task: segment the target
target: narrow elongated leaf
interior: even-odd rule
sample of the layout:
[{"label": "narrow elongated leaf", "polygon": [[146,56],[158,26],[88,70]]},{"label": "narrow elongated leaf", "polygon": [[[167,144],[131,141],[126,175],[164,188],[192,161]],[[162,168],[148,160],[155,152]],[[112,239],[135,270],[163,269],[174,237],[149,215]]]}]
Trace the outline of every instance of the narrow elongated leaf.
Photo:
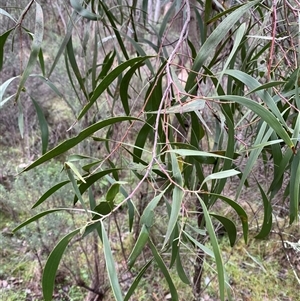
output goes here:
[{"label": "narrow elongated leaf", "polygon": [[7,88],[11,82],[15,79],[19,77],[20,76],[16,76],[16,77],[9,78],[8,80],[3,83],[0,87],[0,110],[3,105],[4,105],[7,100],[8,99],[4,99],[3,101],[3,97]]},{"label": "narrow elongated leaf", "polygon": [[181,207],[182,202],[184,194],[183,189],[182,191],[183,180],[176,155],[174,153],[170,153],[172,166],[173,177],[177,185],[175,185],[173,189],[172,200],[171,212],[170,216],[167,230],[163,246],[165,246],[167,242],[168,242],[176,224],[180,213]]},{"label": "narrow elongated leaf", "polygon": [[[12,28],[3,33],[0,37],[0,71],[2,70],[3,64],[4,50],[4,46],[9,35],[14,29],[15,28]],[[0,10],[2,10],[1,8]]]},{"label": "narrow elongated leaf", "polygon": [[195,85],[195,81],[197,74],[205,62],[211,54],[211,51],[216,48],[219,43],[223,40],[226,35],[239,19],[245,14],[249,12],[250,8],[257,4],[260,1],[259,0],[251,1],[240,7],[227,16],[218,26],[207,39],[202,46],[196,57],[190,73],[189,74],[186,85],[186,91],[190,91]]},{"label": "narrow elongated leaf", "polygon": [[115,260],[114,260],[110,246],[109,240],[104,226],[102,222],[101,221],[103,249],[106,265],[107,273],[108,271],[108,276],[114,296],[116,300],[117,301],[123,301],[123,298],[120,285],[118,280],[117,273],[115,266]]},{"label": "narrow elongated leaf", "polygon": [[238,29],[235,37],[233,46],[227,59],[225,63],[222,71],[220,75],[218,80],[218,84],[221,84],[223,75],[224,75],[224,72],[227,68],[240,45],[245,33],[246,27],[246,23],[242,23]]},{"label": "narrow elongated leaf", "polygon": [[131,285],[125,297],[124,296],[124,301],[129,301],[130,298],[135,291],[137,287],[145,272],[146,272],[150,265],[153,261],[153,259],[151,259],[141,268],[138,274]]},{"label": "narrow elongated leaf", "polygon": [[262,100],[284,126],[287,127],[286,123],[279,110],[274,100],[271,96],[266,90],[266,87],[263,91],[263,89],[260,89],[264,86],[260,84],[259,81],[248,74],[242,71],[238,70],[225,70],[224,73],[233,77],[237,79],[246,85],[252,90],[248,94],[255,92]]},{"label": "narrow elongated leaf", "polygon": [[43,292],[44,300],[47,301],[51,301],[53,293],[54,287],[55,278],[57,270],[63,254],[64,253],[66,248],[73,237],[80,232],[80,229],[76,229],[68,234],[60,240],[58,244],[55,247],[50,254],[48,258],[43,272],[42,281]]},{"label": "narrow elongated leaf", "polygon": [[80,161],[86,159],[92,159],[97,160],[96,158],[88,156],[77,154],[70,154],[72,155],[68,156],[68,158],[67,162],[75,162]]},{"label": "narrow elongated leaf", "polygon": [[137,118],[126,116],[123,117],[115,117],[101,121],[98,122],[83,130],[75,137],[69,139],[63,142],[53,149],[49,151],[30,165],[23,170],[22,172],[27,171],[53,158],[63,153],[64,153],[91,135],[95,132],[105,127],[113,124],[119,122],[131,120],[140,120]]},{"label": "narrow elongated leaf", "polygon": [[235,224],[229,219],[223,216],[211,213],[209,214],[219,220],[219,222],[221,222],[225,229],[228,235],[230,242],[231,247],[233,247],[236,241],[237,231]]},{"label": "narrow elongated leaf", "polygon": [[82,177],[77,168],[72,162],[65,162],[64,165],[65,163],[65,168],[68,169],[70,168],[73,172],[78,178],[81,182],[86,183],[85,179]]},{"label": "narrow elongated leaf", "polygon": [[138,237],[138,238],[128,259],[128,263],[129,269],[131,269],[135,262],[137,258],[141,253],[143,250],[145,246],[148,241],[149,235],[148,229],[147,229],[146,225],[143,225]]},{"label": "narrow elongated leaf", "polygon": [[41,196],[37,202],[32,206],[32,209],[38,206],[44,202],[47,199],[54,193],[59,189],[69,183],[71,182],[68,180],[59,183],[52,187],[45,193]]},{"label": "narrow elongated leaf", "polygon": [[152,242],[153,241],[149,240],[149,244],[153,255],[156,262],[158,266],[162,272],[168,284],[170,291],[172,299],[170,300],[175,301],[179,300],[178,298],[178,294],[168,270],[161,256],[158,252],[155,246]]},{"label": "narrow elongated leaf", "polygon": [[152,227],[153,223],[154,215],[154,211],[157,205],[161,199],[163,195],[164,195],[166,190],[165,190],[153,198],[148,204],[144,210],[140,220],[140,223],[147,226],[148,229]]},{"label": "narrow elongated leaf", "polygon": [[255,238],[262,239],[267,237],[271,230],[272,226],[272,205],[264,191],[258,181],[256,181],[256,182],[258,186],[262,197],[264,209],[264,218],[262,226],[260,231],[255,237]]},{"label": "narrow elongated leaf", "polygon": [[[178,113],[182,114],[183,113],[192,112],[196,111],[201,110],[205,107],[205,100],[201,99],[192,99],[194,100],[187,101],[182,104],[177,105],[173,106],[170,107],[165,110],[162,111],[163,113],[168,114],[174,114]],[[151,112],[147,112],[147,114],[157,114],[158,112],[159,111],[155,111]]]},{"label": "narrow elongated leaf", "polygon": [[297,151],[299,152],[295,155],[291,164],[291,168],[290,187],[290,224],[292,224],[295,220],[298,221],[299,208],[300,190],[300,151]]},{"label": "narrow elongated leaf", "polygon": [[96,21],[102,18],[101,17],[101,16],[96,14],[92,12],[87,9],[84,8],[81,3],[83,2],[79,0],[70,0],[71,5],[78,14],[87,19],[92,21]]},{"label": "narrow elongated leaf", "polygon": [[[16,23],[17,21],[10,15],[12,14],[10,14],[6,11],[4,9],[0,8],[0,14],[8,17],[13,21]],[[0,69],[1,71],[1,67]]]},{"label": "narrow elongated leaf", "polygon": [[[113,51],[108,53],[103,60],[102,68],[101,71],[98,76],[96,81],[94,82],[98,82],[98,81],[103,79],[108,73],[112,66],[116,56],[116,52],[115,50]],[[93,90],[96,88],[95,86]]]},{"label": "narrow elongated leaf", "polygon": [[[235,200],[237,200],[242,190],[243,186],[245,182],[252,170],[254,165],[257,161],[257,159],[261,153],[262,149],[262,147],[257,149],[253,151],[251,151],[250,156],[244,169],[240,183],[236,191],[236,195]],[[269,140],[273,132],[273,129],[271,128],[268,129],[268,125],[265,123],[263,123],[257,134],[254,144],[254,145],[264,143]]]},{"label": "narrow elongated leaf", "polygon": [[104,1],[100,1],[99,3],[102,7],[110,23],[111,27],[113,30],[118,42],[120,46],[124,56],[127,61],[129,60],[129,56],[127,52],[126,47],[120,34],[120,32],[117,25],[115,23],[115,18],[111,11],[111,10],[108,9],[105,2]]},{"label": "narrow elongated leaf", "polygon": [[[254,112],[272,128],[273,128],[277,135],[282,138],[289,147],[293,149],[294,148],[294,144],[289,135],[286,131],[282,125],[274,115],[268,110],[260,104],[248,98],[239,96],[231,95],[227,95],[229,96],[218,96],[218,99],[232,101],[236,102],[245,106],[252,110]],[[217,97],[212,97],[215,98]]]},{"label": "narrow elongated leaf", "polygon": [[215,256],[212,250],[209,248],[202,244],[192,236],[188,233],[185,231],[183,232],[184,234],[190,241],[191,242],[199,248],[206,254],[213,258],[214,260],[215,258]]},{"label": "narrow elongated leaf", "polygon": [[205,178],[201,185],[201,187],[207,182],[212,180],[228,178],[239,174],[242,172],[232,169],[231,170],[227,170],[214,173],[210,175]]},{"label": "narrow elongated leaf", "polygon": [[292,149],[288,149],[282,158],[279,164],[277,169],[277,173],[274,173],[274,178],[270,186],[269,190],[270,192],[274,192],[278,191],[278,186],[282,178],[290,161],[293,156],[293,152]]},{"label": "narrow elongated leaf", "polygon": [[248,240],[248,227],[249,229],[248,222],[248,216],[246,212],[238,203],[234,201],[229,198],[219,194],[210,193],[208,194],[216,197],[227,203],[229,205],[235,210],[239,217],[242,223],[244,238],[246,244]]},{"label": "narrow elongated leaf", "polygon": [[61,44],[59,49],[51,66],[50,70],[48,74],[48,77],[50,77],[58,62],[61,56],[61,55],[65,49],[68,42],[72,34],[73,27],[76,22],[76,18],[77,14],[76,12],[73,12],[67,25],[67,31]]},{"label": "narrow elongated leaf", "polygon": [[75,57],[73,45],[72,40],[72,36],[71,36],[66,46],[66,50],[69,60],[71,66],[76,78],[83,93],[87,100],[88,100],[88,94],[85,87],[84,81],[80,73],[79,67],[78,66],[77,61]]},{"label": "narrow elongated leaf", "polygon": [[84,201],[77,185],[77,183],[72,172],[68,166],[65,166],[66,171],[71,183],[72,183],[73,189],[75,193],[86,213],[87,214],[88,214],[87,209],[85,205]]},{"label": "narrow elongated leaf", "polygon": [[216,152],[206,152],[197,150],[183,149],[170,149],[172,150],[168,150],[168,152],[173,153],[175,153],[183,157],[188,156],[193,156],[198,157],[196,156],[209,157],[214,157],[216,158],[231,159],[225,156],[221,155],[220,155]]},{"label": "narrow elongated leaf", "polygon": [[180,255],[179,253],[178,256],[176,258],[176,268],[178,275],[182,282],[189,285],[190,283],[190,281],[187,276],[182,265]]},{"label": "narrow elongated leaf", "polygon": [[44,25],[43,12],[41,6],[36,2],[35,28],[34,36],[32,44],[31,51],[27,64],[21,77],[17,92],[16,94],[15,101],[17,101],[24,86],[24,85],[35,65],[39,54],[43,38],[44,29]]},{"label": "narrow elongated leaf", "polygon": [[35,215],[19,225],[15,228],[14,227],[13,232],[15,232],[27,225],[39,219],[44,216],[58,211],[62,211],[66,209],[60,208],[55,208],[57,209],[53,209],[47,210]]},{"label": "narrow elongated leaf", "polygon": [[[177,225],[175,225],[173,232],[171,236],[170,241],[172,241],[171,248],[171,257],[169,265],[169,268],[172,268],[178,256],[180,256],[179,251],[180,247],[180,243],[179,238],[180,240],[179,233],[179,226],[177,222]],[[169,208],[167,208],[167,209],[169,213]]]},{"label": "narrow elongated leaf", "polygon": [[225,301],[225,284],[226,286],[225,279],[225,272],[223,262],[221,255],[221,254],[217,240],[212,222],[208,212],[205,204],[199,196],[198,198],[201,204],[206,223],[206,227],[209,235],[214,254],[217,267],[217,272],[219,287],[220,297],[221,301]]},{"label": "narrow elongated leaf", "polygon": [[91,107],[99,97],[109,86],[118,76],[122,74],[123,71],[129,67],[133,66],[136,63],[144,61],[152,56],[147,56],[145,57],[139,57],[128,60],[118,66],[111,71],[101,82],[94,91],[92,96],[90,100],[85,106],[79,114],[78,119],[79,121]]},{"label": "narrow elongated leaf", "polygon": [[[79,190],[81,195],[94,183],[101,178],[105,176],[105,177],[109,177],[107,175],[111,173],[113,173],[118,171],[121,170],[116,168],[114,169],[106,169],[97,173],[93,174],[86,178],[85,179],[85,183],[81,183],[79,186]],[[78,199],[76,195],[74,198],[74,204],[76,203]]]},{"label": "narrow elongated leaf", "polygon": [[47,122],[43,112],[41,108],[37,102],[31,97],[31,99],[35,107],[39,122],[40,130],[41,130],[42,148],[42,154],[45,154],[47,150],[49,137],[48,123]]},{"label": "narrow elongated leaf", "polygon": [[132,79],[137,69],[138,69],[142,66],[143,62],[139,62],[129,69],[122,79],[120,86],[120,96],[122,103],[124,111],[127,114],[125,115],[129,115],[130,113],[129,103],[128,99],[129,93],[128,95],[128,90],[130,86],[130,82]]}]

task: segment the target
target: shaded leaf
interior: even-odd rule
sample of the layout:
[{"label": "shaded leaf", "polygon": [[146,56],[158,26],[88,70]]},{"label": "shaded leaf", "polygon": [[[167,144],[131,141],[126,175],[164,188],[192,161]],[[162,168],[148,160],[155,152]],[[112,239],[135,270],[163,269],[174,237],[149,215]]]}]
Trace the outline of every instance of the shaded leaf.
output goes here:
[{"label": "shaded leaf", "polygon": [[[101,178],[108,175],[109,174],[121,170],[116,168],[114,169],[107,169],[91,175],[85,179],[85,183],[81,183],[79,186],[79,190],[81,195],[94,183]],[[75,195],[74,200],[74,205],[78,199]]]},{"label": "shaded leaf", "polygon": [[59,242],[54,248],[50,254],[47,260],[43,273],[42,280],[42,284],[44,300],[47,301],[51,301],[53,293],[54,287],[55,278],[57,270],[63,254],[66,248],[71,240],[75,235],[79,233],[80,229],[77,229],[69,233],[59,241]]},{"label": "shaded leaf", "polygon": [[128,259],[128,263],[129,269],[131,269],[135,262],[138,256],[140,255],[144,248],[147,242],[148,242],[149,234],[147,227],[144,225],[143,225],[138,237],[138,238]]},{"label": "shaded leaf", "polygon": [[106,265],[107,273],[108,271],[108,276],[114,296],[117,301],[123,301],[123,298],[120,285],[118,280],[117,273],[115,266],[115,260],[114,260],[110,246],[109,240],[104,226],[102,222],[101,221],[103,249]]},{"label": "shaded leaf", "polygon": [[16,93],[15,101],[17,101],[24,86],[24,85],[28,78],[36,63],[40,50],[43,38],[44,29],[44,25],[43,12],[41,6],[36,2],[35,1],[36,5],[35,26],[34,38],[33,39],[30,55],[26,66],[22,75],[21,76],[20,81],[17,92]]},{"label": "shaded leaf", "polygon": [[54,193],[59,189],[69,183],[71,182],[68,180],[59,183],[52,187],[45,193],[41,196],[37,202],[32,206],[32,209],[38,206],[44,202],[47,199]]},{"label": "shaded leaf", "polygon": [[133,66],[136,63],[143,61],[150,58],[152,56],[149,56],[145,57],[139,57],[128,60],[118,66],[111,71],[101,82],[96,88],[93,92],[93,94],[90,99],[88,103],[87,103],[79,114],[78,119],[79,120],[82,118],[95,102],[100,96],[109,86],[123,71],[129,67]]},{"label": "shaded leaf", "polygon": [[211,219],[208,212],[205,204],[200,197],[198,197],[199,201],[200,201],[203,212],[205,218],[206,226],[210,239],[210,240],[215,258],[216,266],[217,264],[217,274],[219,286],[220,300],[225,301],[225,273],[224,266],[219,246],[214,229]]},{"label": "shaded leaf", "polygon": [[13,232],[15,232],[27,225],[37,220],[46,215],[56,212],[66,210],[63,208],[55,208],[57,209],[53,209],[47,210],[35,215],[19,225],[17,227],[13,229]]},{"label": "shaded leaf", "polygon": [[83,2],[79,0],[70,0],[71,5],[78,14],[85,18],[89,20],[96,21],[100,19],[101,17],[101,16],[91,12],[83,7],[81,3]]},{"label": "shaded leaf", "polygon": [[178,294],[168,270],[161,256],[158,252],[156,248],[153,243],[149,239],[149,243],[152,253],[157,264],[164,276],[168,284],[170,291],[172,299],[172,301],[178,301]]},{"label": "shaded leaf", "polygon": [[140,220],[140,223],[147,226],[148,229],[152,227],[153,223],[154,215],[154,211],[157,205],[165,193],[167,191],[165,190],[153,198],[148,204],[144,210]]},{"label": "shaded leaf", "polygon": [[229,219],[223,216],[211,213],[209,214],[214,217],[220,221],[224,227],[228,235],[230,242],[231,247],[233,247],[236,241],[237,232],[235,224]]},{"label": "shaded leaf", "polygon": [[132,120],[140,120],[138,119],[133,117],[125,116],[123,117],[115,117],[101,121],[98,122],[83,130],[75,137],[69,139],[63,142],[56,147],[49,151],[45,154],[23,170],[22,172],[27,171],[53,158],[64,153],[91,135],[95,132],[107,126],[118,122]]},{"label": "shaded leaf", "polygon": [[259,188],[262,198],[264,209],[264,218],[262,226],[260,231],[255,237],[255,238],[262,239],[267,237],[271,230],[272,226],[272,205],[264,191],[258,181],[256,181],[257,184]]},{"label": "shaded leaf", "polygon": [[46,119],[42,110],[38,103],[31,97],[31,99],[35,107],[39,122],[40,130],[41,130],[42,148],[42,154],[45,154],[47,150],[48,145],[49,135],[48,125]]},{"label": "shaded leaf", "polygon": [[257,114],[263,120],[272,128],[273,128],[279,137],[281,137],[290,148],[294,148],[294,144],[291,139],[289,135],[284,128],[273,114],[263,106],[260,104],[248,98],[239,96],[231,95],[227,95],[229,96],[218,96],[218,99],[225,100],[233,101],[243,105],[247,107]]},{"label": "shaded leaf", "polygon": [[245,4],[241,6],[226,17],[218,26],[209,36],[203,44],[194,61],[191,72],[189,74],[186,85],[186,91],[190,91],[195,85],[195,81],[197,74],[205,62],[211,54],[212,49],[216,49],[217,45],[223,40],[226,35],[235,24],[244,14],[248,13],[250,8],[257,4],[260,0],[255,0],[257,1],[252,1]]},{"label": "shaded leaf", "polygon": [[[0,71],[2,70],[3,64],[4,50],[4,46],[9,35],[14,29],[15,28],[12,28],[3,33],[0,37]],[[0,14],[2,10],[0,7]],[[0,102],[1,104],[1,100]]]},{"label": "shaded leaf", "polygon": [[131,285],[125,297],[124,296],[124,301],[129,301],[129,299],[135,291],[138,285],[144,274],[147,270],[151,263],[152,263],[153,259],[152,259],[149,261],[140,269],[138,274]]},{"label": "shaded leaf", "polygon": [[167,242],[168,242],[176,224],[180,213],[181,207],[182,202],[184,194],[183,189],[181,188],[183,184],[183,180],[176,155],[174,153],[170,153],[171,159],[173,178],[177,185],[174,186],[172,196],[172,201],[171,212],[167,229],[163,246],[165,246]]},{"label": "shaded leaf", "polygon": [[15,79],[19,77],[20,76],[15,76],[17,77],[12,77],[3,83],[0,87],[0,110],[2,107],[11,97],[7,98],[3,100],[3,97],[7,88],[11,82]]}]

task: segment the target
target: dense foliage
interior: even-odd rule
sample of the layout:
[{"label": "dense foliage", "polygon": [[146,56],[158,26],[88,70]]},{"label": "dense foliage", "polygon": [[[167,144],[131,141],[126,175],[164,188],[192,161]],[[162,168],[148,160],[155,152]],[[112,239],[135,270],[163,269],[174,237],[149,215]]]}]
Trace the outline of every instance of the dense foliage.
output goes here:
[{"label": "dense foliage", "polygon": [[[21,136],[28,140],[30,133],[24,112],[30,102],[33,106],[40,132],[40,143],[33,144],[41,148],[41,155],[28,154],[28,159],[34,159],[22,172],[41,169],[41,165],[55,158],[61,159],[66,178],[38,197],[32,208],[44,205],[52,195],[67,185],[71,186],[72,202],[42,210],[14,229],[16,231],[48,215],[63,211],[81,213],[75,228],[67,230],[50,253],[44,268],[42,279],[44,300],[52,300],[56,272],[67,246],[74,240],[84,240],[96,233],[101,245],[110,285],[116,300],[129,300],[146,273],[153,266],[160,271],[168,285],[172,300],[178,300],[178,292],[169,270],[175,268],[181,281],[191,286],[195,300],[200,300],[203,282],[202,276],[205,257],[215,262],[220,300],[230,298],[230,284],[220,250],[216,225],[222,225],[233,247],[240,232],[248,242],[249,223],[247,214],[239,199],[245,188],[250,186],[260,194],[263,215],[255,238],[266,238],[272,229],[273,212],[278,204],[284,209],[288,202],[288,210],[284,212],[291,224],[299,218],[300,157],[298,148],[300,130],[299,67],[297,13],[297,1],[252,1],[230,5],[212,1],[96,1],[68,0],[49,13],[49,3],[31,0],[22,10],[8,7],[0,10],[1,17],[9,20],[7,30],[0,35],[0,70],[4,68],[12,46],[23,39],[30,45],[30,53],[20,46],[20,69],[14,76],[6,74],[0,89],[0,107],[3,113],[13,101],[18,109],[18,125]],[[65,133],[58,144],[51,131],[44,97],[36,92],[34,84],[44,86],[47,92],[55,94],[62,106],[62,110],[72,123],[57,130]],[[122,259],[114,257],[110,224],[112,220],[124,219],[125,211],[127,224],[117,231],[121,241],[128,232],[134,233],[129,255],[124,250]],[[124,291],[121,286],[116,264],[125,259],[135,278]],[[45,17],[45,11],[58,28],[54,39],[60,43],[51,53],[47,52],[49,36],[54,33]],[[146,251],[144,264],[137,260]],[[228,209],[228,214],[220,214],[220,207]],[[9,89],[16,81],[18,86]]]}]

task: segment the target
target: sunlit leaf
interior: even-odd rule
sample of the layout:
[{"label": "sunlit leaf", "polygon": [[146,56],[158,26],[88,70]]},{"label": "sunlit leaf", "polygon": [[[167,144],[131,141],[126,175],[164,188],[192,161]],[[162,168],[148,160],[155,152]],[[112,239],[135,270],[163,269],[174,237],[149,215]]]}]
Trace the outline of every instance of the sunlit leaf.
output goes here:
[{"label": "sunlit leaf", "polygon": [[86,183],[85,179],[83,178],[75,165],[72,162],[68,162],[68,161],[63,164],[65,164],[65,168],[68,169],[69,167],[78,178],[81,182]]}]

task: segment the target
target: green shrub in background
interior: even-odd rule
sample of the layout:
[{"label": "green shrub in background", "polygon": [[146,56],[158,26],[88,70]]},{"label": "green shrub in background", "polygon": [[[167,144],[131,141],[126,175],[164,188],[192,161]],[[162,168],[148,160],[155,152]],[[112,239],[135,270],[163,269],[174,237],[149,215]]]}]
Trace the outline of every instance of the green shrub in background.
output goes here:
[{"label": "green shrub in background", "polygon": [[[23,29],[23,19],[35,10],[35,21],[29,58],[19,79],[15,94],[4,98],[4,92],[10,83],[16,79],[12,77],[2,84],[0,104],[5,109],[5,103],[14,99],[19,107],[19,128],[22,136],[26,133],[23,121],[22,92],[34,103],[41,131],[42,155],[22,171],[41,171],[42,164],[58,156],[69,154],[62,166],[67,178],[36,198],[33,206],[41,208],[38,213],[15,228],[15,232],[41,218],[51,217],[39,228],[61,238],[48,256],[42,275],[43,294],[46,301],[52,299],[56,272],[68,245],[92,237],[88,242],[96,257],[92,288],[99,287],[98,253],[102,251],[111,289],[116,300],[128,300],[137,292],[138,284],[152,267],[159,270],[166,282],[172,300],[179,300],[179,291],[174,283],[177,277],[192,289],[194,300],[200,300],[203,286],[203,267],[206,256],[212,258],[218,279],[220,300],[231,298],[231,291],[215,229],[215,221],[221,224],[228,235],[230,245],[234,247],[239,230],[247,244],[249,225],[248,215],[239,200],[244,188],[251,184],[259,194],[263,216],[255,238],[267,238],[272,228],[274,210],[279,192],[288,198],[288,215],[291,224],[298,219],[300,172],[298,145],[300,127],[298,86],[299,82],[298,66],[292,63],[298,55],[294,26],[297,18],[291,17],[291,30],[287,22],[282,24],[274,15],[283,17],[286,8],[293,17],[297,10],[282,1],[275,6],[266,2],[252,1],[225,7],[216,2],[174,1],[159,19],[153,6],[160,2],[144,1],[142,6],[137,2],[127,5],[115,5],[111,2],[93,1],[83,4],[79,1],[73,0],[61,12],[60,17],[66,30],[54,59],[45,67],[43,37],[48,29],[44,25],[44,12],[48,7],[31,1],[19,16],[19,21],[6,11],[0,12],[12,20],[11,28],[1,36],[2,46],[16,27]],[[68,103],[77,116],[70,129],[74,134],[48,151],[49,132],[46,119],[34,98],[34,91],[24,87],[38,79]],[[63,87],[57,89],[53,72],[64,54],[66,76],[75,96],[73,102],[65,97]],[[68,224],[60,233],[60,211],[81,213],[81,217],[71,230]],[[73,190],[67,192],[72,199],[71,203],[64,203],[63,207],[48,198],[67,185]],[[127,283],[119,272],[124,270],[124,261],[128,270],[135,270],[135,279]],[[124,247],[124,240],[128,232],[135,232],[133,245]],[[220,214],[218,203],[235,213],[235,217]],[[99,198],[99,180],[110,183]],[[96,295],[102,299],[108,289],[104,286]],[[114,249],[119,243],[122,256],[114,255]],[[192,260],[188,268],[184,260],[187,253]],[[40,75],[31,74],[37,63]],[[262,174],[266,171],[266,182],[262,183]],[[141,254],[147,254],[141,266]],[[123,225],[125,208],[127,225]],[[51,204],[51,209],[42,208],[46,204]],[[32,176],[33,182],[43,178]],[[255,167],[256,162],[261,162],[261,166]],[[230,190],[230,178],[234,188]],[[175,268],[177,276],[172,273]]]}]

